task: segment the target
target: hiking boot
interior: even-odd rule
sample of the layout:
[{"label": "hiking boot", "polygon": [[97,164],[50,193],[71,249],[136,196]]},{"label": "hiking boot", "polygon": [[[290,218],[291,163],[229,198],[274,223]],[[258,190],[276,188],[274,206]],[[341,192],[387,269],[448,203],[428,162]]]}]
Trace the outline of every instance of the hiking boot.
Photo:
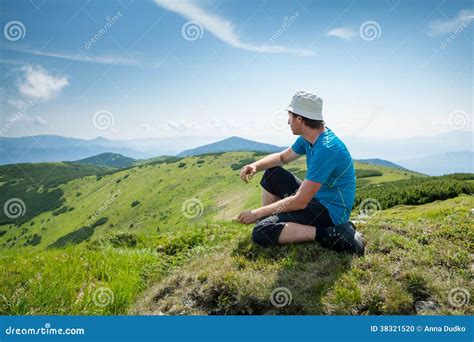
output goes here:
[{"label": "hiking boot", "polygon": [[329,249],[340,252],[347,252],[356,254],[363,257],[365,250],[365,245],[364,240],[361,233],[356,231],[354,226],[352,222],[349,221],[345,223],[333,226],[327,228],[326,235],[321,242],[323,246]]}]

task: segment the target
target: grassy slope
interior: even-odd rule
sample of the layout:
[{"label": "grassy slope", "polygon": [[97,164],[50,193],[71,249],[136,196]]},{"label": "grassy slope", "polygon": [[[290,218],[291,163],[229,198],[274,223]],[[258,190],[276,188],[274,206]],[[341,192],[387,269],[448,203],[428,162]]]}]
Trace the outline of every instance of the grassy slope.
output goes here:
[{"label": "grassy slope", "polygon": [[[146,314],[468,314],[473,314],[472,307],[455,308],[448,303],[448,294],[451,289],[459,287],[471,290],[472,262],[469,252],[473,247],[472,215],[469,210],[474,206],[474,197],[462,195],[456,198],[416,207],[405,206],[387,210],[359,227],[368,240],[367,251],[365,258],[356,258],[327,251],[315,244],[295,245],[265,249],[255,246],[250,240],[250,226],[235,232],[235,237],[205,257],[199,256],[175,271],[163,281],[146,291],[132,309],[131,313]],[[273,289],[284,287],[291,291],[292,301],[285,307],[277,308],[272,305],[270,299]]]},{"label": "grassy slope", "polygon": [[[101,174],[110,171],[106,168],[92,165],[86,165],[70,162],[57,162],[55,163],[30,163],[16,164],[0,166],[0,202],[2,205],[9,200],[21,201],[23,208],[23,215],[16,218],[15,223],[23,223],[28,221],[42,212],[53,210],[61,206],[63,195],[63,191],[56,186],[76,178],[91,175]],[[5,210],[0,211],[0,225],[13,221],[5,214],[10,211]]]},{"label": "grassy slope", "polygon": [[[388,273],[385,263],[399,264],[406,259],[408,270],[421,268],[421,275],[428,277],[430,273],[426,266],[416,264],[425,253],[433,260],[438,260],[440,252],[418,246],[397,231],[398,225],[417,225],[421,216],[426,218],[431,226],[442,224],[447,230],[455,222],[454,235],[465,229],[462,213],[473,207],[472,199],[465,196],[458,197],[466,202],[457,205],[459,212],[454,211],[453,222],[443,221],[445,213],[430,219],[428,205],[409,210],[397,209],[387,210],[387,221],[380,221],[383,215],[359,228],[375,243],[385,243],[389,246],[373,250],[369,243],[369,255],[360,261],[323,250],[316,245],[294,246],[265,250],[253,246],[250,241],[250,227],[227,222],[241,210],[259,205],[258,177],[249,184],[240,183],[237,170],[232,170],[231,165],[237,161],[252,158],[253,153],[226,153],[222,155],[187,158],[170,164],[162,163],[144,165],[98,177],[92,176],[74,180],[60,186],[64,193],[65,205],[76,209],[56,216],[46,212],[19,226],[5,225],[0,228],[8,231],[0,238],[0,243],[8,242],[14,248],[3,248],[0,279],[3,304],[0,311],[4,313],[125,313],[142,290],[155,283],[161,284],[143,295],[137,310],[143,312],[244,312],[261,313],[273,310],[268,304],[268,292],[275,285],[294,282],[293,293],[295,307],[286,307],[283,312],[336,313],[363,313],[368,312],[413,313],[413,302],[433,297],[445,312],[452,313],[441,294],[442,290],[432,278],[416,281],[429,283],[431,294],[420,297],[406,282],[410,275],[397,279]],[[47,246],[66,234],[83,226],[96,211],[95,219],[108,216],[108,222],[97,228],[91,242],[61,250],[44,250]],[[357,164],[356,167],[382,171],[384,176],[364,178],[364,182],[379,182],[410,178],[413,173],[372,165]],[[103,308],[95,306],[92,300],[95,291],[104,285],[115,293],[114,304]],[[202,215],[193,219],[182,214],[182,202],[197,197],[203,204]],[[374,277],[383,288],[379,298],[369,300],[365,291],[373,290],[361,277]],[[465,255],[457,251],[468,250],[461,240],[452,245],[454,254],[462,257],[458,264],[459,270],[466,266]],[[439,272],[453,278],[453,283],[467,284],[455,269],[451,272],[441,265]],[[33,233],[43,237],[39,245],[19,248]],[[304,177],[304,158],[289,167]],[[394,210],[403,210],[396,216],[400,221],[391,228],[383,228],[394,219],[389,214]],[[455,200],[441,202],[434,211],[442,211]],[[387,304],[391,297],[401,302],[390,309]],[[171,272],[177,268],[182,275],[183,283],[178,282],[180,277]],[[194,294],[182,293],[187,287],[188,281]],[[433,240],[439,245],[446,239],[444,235]],[[412,249],[397,246],[406,242]],[[184,309],[178,305],[187,297]],[[141,203],[132,208],[131,203],[137,200]],[[205,223],[217,220],[226,220],[213,224]],[[413,226],[413,237],[419,234]]]},{"label": "grassy slope", "polygon": [[[258,206],[260,201],[258,177],[249,184],[243,184],[238,177],[239,171],[229,167],[237,161],[251,158],[255,154],[242,152],[186,158],[172,163],[149,164],[120,171],[100,177],[90,176],[71,181],[58,187],[63,191],[64,206],[75,209],[55,216],[51,211],[43,213],[19,226],[5,225],[0,228],[7,231],[0,239],[0,245],[10,239],[9,246],[14,242],[16,247],[21,247],[33,234],[41,235],[41,243],[35,247],[28,248],[40,249],[53,243],[60,237],[77,230],[93,220],[103,217],[108,217],[108,223],[97,228],[94,235],[99,237],[108,232],[127,230],[152,233],[159,228],[163,233],[208,220],[232,220],[242,210]],[[379,166],[370,166],[358,163],[355,168],[378,170],[384,172],[383,176],[364,178],[364,182],[374,182],[389,181],[408,178],[413,174],[398,170]],[[182,208],[185,200],[198,199],[202,204],[202,215],[190,218],[183,215]],[[302,158],[289,167],[304,179],[305,160]],[[140,201],[136,207],[131,206],[132,201]],[[185,163],[184,167],[179,167],[181,163]]]}]

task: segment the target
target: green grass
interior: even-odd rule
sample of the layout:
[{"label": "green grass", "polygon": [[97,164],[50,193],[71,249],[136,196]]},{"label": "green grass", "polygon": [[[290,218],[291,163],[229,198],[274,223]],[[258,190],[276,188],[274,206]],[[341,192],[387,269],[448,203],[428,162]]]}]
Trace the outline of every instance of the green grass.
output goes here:
[{"label": "green grass", "polygon": [[[368,240],[366,257],[358,258],[325,250],[315,243],[274,247],[265,249],[254,245],[250,240],[250,227],[244,227],[230,240],[205,257],[197,257],[175,271],[164,280],[144,292],[129,312],[136,314],[339,314],[345,315],[386,314],[472,314],[472,306],[453,307],[448,300],[450,290],[458,287],[471,291],[470,280],[472,276],[470,252],[473,246],[472,216],[469,209],[474,206],[474,198],[465,195],[433,205],[399,208],[396,215],[390,210],[358,227]],[[275,307],[270,300],[272,292],[278,288],[286,288],[291,292],[292,302],[282,308]],[[411,217],[416,211],[418,220],[413,222]]]},{"label": "green grass", "polygon": [[125,314],[140,292],[152,282],[158,281],[171,270],[182,264],[192,256],[199,255],[212,250],[213,246],[231,237],[217,224],[196,227],[172,235],[166,234],[137,235],[125,232],[107,235],[102,238],[80,245],[56,249],[20,252],[16,250],[4,252],[0,257],[0,314],[28,315],[73,314]]},{"label": "green grass", "polygon": [[358,189],[356,196],[355,205],[356,206],[366,199],[376,199],[382,209],[386,209],[397,205],[404,204],[414,205],[430,203],[437,200],[442,200],[452,198],[462,194],[470,194],[474,193],[474,182],[470,182],[474,179],[474,174],[456,174],[447,176],[434,177],[416,178],[394,181],[387,183],[369,185]]},{"label": "green grass", "polygon": [[[126,169],[115,171],[99,169],[86,165],[79,172],[74,165],[41,164],[31,171],[43,186],[39,188],[12,169],[0,169],[1,190],[9,189],[8,196],[24,196],[26,185],[39,194],[46,189],[56,192],[54,206],[37,209],[27,200],[26,211],[34,214],[0,226],[0,314],[124,314],[128,313],[211,314],[469,314],[469,307],[454,308],[447,302],[447,292],[456,287],[470,289],[472,238],[472,219],[473,197],[452,192],[444,200],[415,206],[397,205],[357,224],[367,239],[367,255],[362,259],[327,251],[315,243],[262,249],[251,242],[251,227],[232,222],[240,211],[260,206],[260,173],[246,185],[239,178],[240,166],[261,156],[251,152],[232,152],[182,158],[157,158]],[[405,184],[405,190],[416,189],[419,183],[428,184],[438,192],[447,179],[428,177],[400,169],[356,163],[358,194],[372,195],[373,188],[385,195],[396,194],[400,187],[390,184]],[[292,304],[277,309],[268,299],[276,287],[286,287],[292,292]],[[472,192],[472,175],[455,175],[448,179]],[[93,299],[100,289],[105,289],[104,301],[111,292],[115,302],[99,307]],[[303,179],[306,168],[304,157],[287,167]],[[354,207],[353,218],[358,220],[358,208]],[[436,200],[436,196],[423,202]]]},{"label": "green grass", "polygon": [[[85,165],[69,162],[58,162],[56,163],[35,163],[15,164],[0,166],[0,203],[4,204],[11,199],[15,199],[15,203],[20,203],[18,207],[20,211],[23,215],[16,217],[7,216],[5,210],[0,211],[0,225],[10,223],[18,225],[28,221],[41,213],[56,209],[63,203],[62,197],[64,193],[62,189],[56,188],[61,184],[65,183],[71,180],[89,175],[102,174],[110,169],[97,166],[89,165]],[[17,214],[12,208],[11,213]]]}]

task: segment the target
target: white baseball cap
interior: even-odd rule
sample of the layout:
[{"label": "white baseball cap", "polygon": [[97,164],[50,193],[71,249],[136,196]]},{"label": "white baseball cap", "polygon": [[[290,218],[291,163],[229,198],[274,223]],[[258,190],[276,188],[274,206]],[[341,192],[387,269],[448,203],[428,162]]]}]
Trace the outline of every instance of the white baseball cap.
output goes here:
[{"label": "white baseball cap", "polygon": [[309,92],[303,91],[299,91],[295,93],[295,94],[286,110],[310,119],[317,120],[323,120],[322,111],[323,101],[320,97],[315,94]]}]

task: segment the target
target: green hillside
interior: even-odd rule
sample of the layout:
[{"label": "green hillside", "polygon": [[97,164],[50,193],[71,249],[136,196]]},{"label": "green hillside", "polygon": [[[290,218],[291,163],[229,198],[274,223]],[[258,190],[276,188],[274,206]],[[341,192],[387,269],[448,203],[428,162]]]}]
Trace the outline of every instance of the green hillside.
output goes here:
[{"label": "green hillside", "polygon": [[[95,229],[94,237],[99,237],[109,232],[121,230],[140,231],[151,233],[159,229],[164,232],[214,219],[225,221],[234,219],[240,211],[258,206],[260,201],[259,181],[254,181],[249,184],[243,184],[238,177],[241,166],[260,158],[262,154],[247,152],[235,153],[213,154],[199,157],[163,159],[116,172],[111,172],[75,179],[65,183],[69,178],[56,179],[54,185],[63,182],[56,188],[49,190],[57,196],[53,211],[44,211],[30,220],[23,219],[22,224],[12,224],[0,227],[7,232],[0,239],[0,244],[10,247],[22,247],[35,235],[41,237],[41,242],[35,246],[36,249],[48,246],[70,233],[77,232],[85,226],[93,225],[100,219],[108,221]],[[363,164],[356,164],[356,170],[378,172],[374,175],[358,179],[364,184],[376,184],[386,181],[409,179],[416,174],[386,167]],[[288,169],[303,179],[305,174],[305,161],[303,157],[290,165]],[[26,204],[26,213],[31,205],[29,200]],[[45,174],[45,179],[57,176]],[[19,188],[17,193],[22,194],[23,189]]]},{"label": "green hillside", "polygon": [[133,165],[136,160],[116,153],[103,153],[97,155],[79,160],[76,161],[76,163],[87,164],[106,167],[115,168],[119,169],[128,167]]},{"label": "green hillside", "polygon": [[[0,314],[121,314],[130,312],[149,313],[308,313],[376,314],[381,313],[423,313],[420,307],[435,307],[434,312],[467,313],[467,308],[450,308],[443,293],[450,285],[468,286],[471,243],[468,235],[470,209],[474,207],[473,197],[462,194],[473,194],[473,174],[444,177],[426,177],[409,171],[382,166],[356,163],[358,202],[380,192],[380,209],[390,208],[377,213],[374,217],[359,216],[359,207],[354,207],[353,218],[368,240],[367,256],[359,259],[327,251],[314,244],[263,249],[252,244],[250,238],[251,227],[232,222],[240,211],[260,206],[259,174],[247,185],[238,178],[240,167],[262,156],[257,152],[234,152],[183,158],[163,158],[118,171],[81,164],[82,169],[72,163],[33,164],[31,173],[42,179],[43,188],[28,183],[29,177],[13,176],[12,169],[5,169],[0,173],[2,201],[6,201],[3,190],[8,188],[10,197],[34,198],[47,190],[58,198],[54,207],[37,210],[34,216],[6,217],[0,228]],[[268,302],[269,292],[278,284],[291,290],[295,305],[276,310]],[[401,206],[400,188],[411,198],[421,198],[417,206]],[[305,162],[302,158],[287,167],[304,179]],[[98,293],[106,297],[112,293],[113,299],[108,305],[97,305]],[[432,270],[449,278],[448,282],[434,278]],[[76,168],[76,176],[66,177],[68,168]],[[30,212],[31,201],[25,201],[26,213]]]},{"label": "green hillside", "polygon": [[[20,224],[28,221],[42,212],[53,210],[61,206],[63,202],[63,190],[57,186],[71,180],[90,175],[99,175],[108,171],[107,168],[91,165],[85,165],[69,162],[58,162],[56,163],[35,163],[13,164],[0,166],[0,202],[3,206],[10,200],[10,210],[13,212],[7,216],[8,210],[4,210],[0,211],[0,225],[11,222]],[[18,214],[15,210],[19,210]]]}]

